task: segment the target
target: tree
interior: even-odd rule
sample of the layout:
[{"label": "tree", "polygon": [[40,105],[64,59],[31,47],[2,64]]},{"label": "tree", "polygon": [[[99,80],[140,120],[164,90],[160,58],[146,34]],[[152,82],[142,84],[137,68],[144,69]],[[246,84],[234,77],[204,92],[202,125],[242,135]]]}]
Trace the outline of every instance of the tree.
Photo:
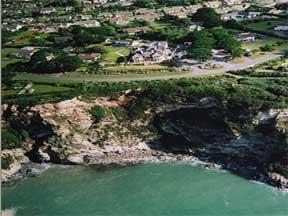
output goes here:
[{"label": "tree", "polygon": [[190,34],[187,38],[187,41],[191,41],[192,42],[192,46],[196,48],[202,47],[203,48],[208,48],[212,49],[215,43],[215,38],[214,40],[213,35],[212,33],[206,30],[202,30],[200,31],[195,31]]},{"label": "tree", "polygon": [[120,56],[119,58],[118,56],[116,63],[119,64],[123,63],[127,63],[127,58],[124,56]]},{"label": "tree", "polygon": [[274,50],[273,46],[271,44],[267,44],[265,45],[260,47],[260,50],[264,52],[270,52]]},{"label": "tree", "polygon": [[32,72],[39,73],[53,73],[64,72],[73,71],[80,67],[82,62],[78,56],[69,56],[68,54],[61,50],[55,49],[44,49],[39,51],[32,55],[31,59],[27,66]]},{"label": "tree", "polygon": [[72,0],[71,6],[76,7],[74,8],[81,7],[81,0]]},{"label": "tree", "polygon": [[242,55],[243,53],[243,51],[241,47],[241,42],[237,41],[227,30],[223,29],[214,29],[210,31],[212,33],[215,40],[215,45],[214,47],[218,49],[224,49],[228,51],[232,54],[233,57],[238,57]]},{"label": "tree", "polygon": [[211,49],[210,48],[200,47],[193,47],[189,49],[188,50],[188,57],[193,59],[202,60],[204,61],[210,59],[212,55]]},{"label": "tree", "polygon": [[116,36],[117,34],[116,28],[112,25],[104,25],[100,27],[97,27],[89,28],[78,26],[72,26],[70,32],[73,36],[73,38],[76,46],[81,46],[96,43],[100,43],[104,42],[107,38],[108,37],[112,36]]},{"label": "tree", "polygon": [[3,88],[12,86],[13,82],[13,76],[14,78],[15,74],[6,69],[8,67],[4,68],[3,67],[1,75],[2,87]]},{"label": "tree", "polygon": [[134,2],[134,6],[136,7],[143,8],[143,7],[145,8],[149,8],[153,7],[156,3],[155,1],[151,0],[137,0]]},{"label": "tree", "polygon": [[102,45],[95,45],[95,46],[87,48],[85,51],[87,53],[97,53],[106,54],[107,52],[106,48]]},{"label": "tree", "polygon": [[196,13],[192,15],[192,20],[202,22],[203,26],[207,28],[212,28],[220,26],[222,22],[221,20],[221,16],[214,10],[216,9],[205,7],[198,9]]},{"label": "tree", "polygon": [[191,58],[201,60],[207,60],[211,58],[212,54],[212,49],[215,43],[215,41],[212,34],[208,31],[207,30],[203,30],[201,31],[197,31],[193,32],[189,35],[187,39],[192,42],[192,43],[191,47],[187,50],[188,54],[188,57]]}]

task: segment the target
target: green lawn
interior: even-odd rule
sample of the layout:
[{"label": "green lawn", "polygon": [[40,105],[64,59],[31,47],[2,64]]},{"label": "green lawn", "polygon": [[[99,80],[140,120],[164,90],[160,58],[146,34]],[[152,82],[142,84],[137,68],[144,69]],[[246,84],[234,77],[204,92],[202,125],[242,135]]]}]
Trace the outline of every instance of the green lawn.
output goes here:
[{"label": "green lawn", "polygon": [[[155,72],[148,74],[143,74],[145,73],[139,74],[131,73],[119,75],[115,75],[95,74],[84,74],[80,72],[71,72],[66,74],[62,74],[61,76],[57,75],[43,74],[19,73],[14,77],[15,82],[28,81],[35,83],[33,87],[33,89],[36,85],[36,90],[40,91],[41,93],[43,84],[51,86],[51,85],[48,84],[53,84],[51,88],[51,89],[58,88],[58,90],[69,90],[67,89],[60,89],[56,86],[53,86],[56,84],[60,85],[66,85],[85,82],[86,81],[80,79],[83,78],[117,78],[149,77],[167,75],[172,75],[188,73],[187,71],[175,71],[171,72]],[[76,78],[75,80],[73,79],[68,79],[71,78]],[[45,85],[43,88],[46,89]]]},{"label": "green lawn", "polygon": [[20,61],[24,61],[26,60],[14,57],[11,58],[7,57],[9,53],[10,53],[17,50],[17,48],[3,48],[1,51],[2,56],[1,63],[1,67],[3,68],[7,66],[9,64],[15,63]]},{"label": "green lawn", "polygon": [[[244,42],[242,43],[242,47],[243,49],[258,50],[261,46],[270,45],[275,45],[274,49],[282,49],[288,46],[288,41],[286,40],[278,39],[280,38],[269,37],[269,39],[267,40],[257,40],[250,42]],[[280,46],[276,44],[278,42],[284,42]]]},{"label": "green lawn", "polygon": [[14,45],[23,46],[30,45],[30,39],[34,38],[36,33],[35,31],[23,31],[25,32],[21,32],[14,37],[10,38],[15,41],[14,44]]},{"label": "green lawn", "polygon": [[17,50],[17,48],[4,48],[1,50],[2,58],[5,57],[7,57],[8,54],[12,52]]},{"label": "green lawn", "polygon": [[13,78],[15,82],[20,81],[30,81],[37,84],[38,83],[52,84],[67,85],[81,82],[82,81],[65,80],[59,79],[55,76],[57,75],[44,74],[40,74],[24,73],[19,73]]},{"label": "green lawn", "polygon": [[260,31],[264,31],[268,33],[275,33],[274,31],[274,27],[281,24],[286,24],[287,26],[287,20],[286,22],[282,20],[268,20],[264,21],[265,20],[258,22],[253,22],[245,23],[245,26],[251,29]]},{"label": "green lawn", "polygon": [[[36,84],[32,86],[32,89],[35,89],[34,93],[41,94],[46,93],[50,93],[63,92],[71,90],[71,88],[63,86],[58,86],[46,84]],[[17,94],[21,89],[21,88],[17,89],[12,89],[2,90],[2,96],[9,96]],[[24,88],[24,83],[23,86]]]},{"label": "green lawn", "polygon": [[62,92],[71,90],[71,88],[63,86],[58,86],[42,84],[36,84],[31,87],[34,89],[35,89],[35,93],[45,93]]},{"label": "green lawn", "polygon": [[157,21],[152,21],[154,22],[150,22],[149,24],[152,29],[159,30],[164,28],[167,27],[171,26],[171,24]]},{"label": "green lawn", "polygon": [[2,90],[2,97],[7,96],[8,96],[12,95],[17,94],[18,90],[10,89],[6,90]]},{"label": "green lawn", "polygon": [[124,56],[125,56],[129,55],[130,51],[130,49],[125,47],[117,47],[109,46],[105,46],[107,53],[103,55],[104,56],[102,58],[104,62],[115,63],[116,63],[117,59],[122,55],[118,55],[121,54]]},{"label": "green lawn", "polygon": [[1,62],[1,67],[3,68],[10,64],[18,62],[23,61],[22,59],[14,58],[3,58]]},{"label": "green lawn", "polygon": [[85,74],[77,72],[74,72],[67,74],[64,75],[63,78],[65,77],[74,78],[130,78],[147,77],[151,77],[169,75],[174,75],[188,73],[190,72],[186,71],[180,71],[178,72],[155,72],[147,74],[141,73],[143,74],[127,73],[129,74],[115,75],[95,74]]},{"label": "green lawn", "polygon": [[162,70],[170,68],[168,66],[158,65],[151,65],[147,66],[141,65],[127,65],[125,66],[121,66],[105,67],[104,70],[107,71],[116,71],[114,70],[121,71],[127,71],[131,72],[139,70]]}]

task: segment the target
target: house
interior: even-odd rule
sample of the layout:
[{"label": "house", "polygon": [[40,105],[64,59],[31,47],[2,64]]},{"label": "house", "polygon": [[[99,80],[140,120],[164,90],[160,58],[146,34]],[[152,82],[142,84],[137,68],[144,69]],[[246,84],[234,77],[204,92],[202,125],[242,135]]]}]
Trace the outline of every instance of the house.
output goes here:
[{"label": "house", "polygon": [[100,22],[99,22],[96,20],[88,20],[86,21],[79,21],[71,24],[70,26],[75,25],[77,25],[89,28],[95,27],[99,27],[101,26]]},{"label": "house", "polygon": [[71,21],[73,18],[73,16],[69,15],[63,15],[61,16],[57,16],[57,20],[61,22],[62,21]]},{"label": "house", "polygon": [[26,46],[28,47],[24,47],[20,49],[15,52],[12,52],[11,55],[16,57],[21,58],[30,59],[31,56],[36,52],[37,52],[38,49],[34,47]]},{"label": "house", "polygon": [[84,54],[80,54],[78,55],[81,60],[85,62],[90,63],[96,62],[100,57],[101,59],[101,53],[82,53]]},{"label": "house", "polygon": [[135,63],[142,63],[155,62],[159,63],[164,61],[171,60],[172,58],[172,51],[168,46],[168,42],[164,41],[156,41],[149,44],[146,44],[139,47],[133,52],[131,57],[131,61]]},{"label": "house", "polygon": [[145,33],[149,31],[150,29],[150,27],[148,26],[145,26],[141,27],[129,28],[123,29],[123,32],[130,34],[130,35],[138,33]]},{"label": "house", "polygon": [[278,31],[288,31],[288,25],[279,25],[273,28],[275,29],[273,30]]},{"label": "house", "polygon": [[22,24],[8,24],[1,27],[3,28],[1,29],[6,30],[11,32],[15,32],[18,31],[23,27],[25,26]]},{"label": "house", "polygon": [[262,12],[248,12],[246,16],[248,20],[249,19],[252,19],[258,17],[262,15]]},{"label": "house", "polygon": [[241,14],[238,12],[230,12],[232,13],[227,13],[222,15],[221,18],[221,19],[225,21],[234,19],[235,20],[240,21],[245,19],[246,17],[245,15]]},{"label": "house", "polygon": [[217,8],[221,7],[222,5],[221,1],[215,0],[213,1],[208,1],[203,3],[203,6],[216,9]]},{"label": "house", "polygon": [[41,9],[40,8],[40,13],[46,15],[57,12],[56,8],[52,7],[46,7]]},{"label": "house", "polygon": [[73,37],[66,36],[68,37],[62,36],[58,36],[60,37],[55,37],[55,42],[58,43],[65,43],[71,41],[73,41]]},{"label": "house", "polygon": [[125,12],[120,12],[116,14],[112,15],[110,13],[110,17],[109,15],[104,15],[110,19],[108,20],[112,23],[115,23],[119,25],[121,25],[128,24],[130,21],[131,13],[129,12],[127,12],[123,11]]},{"label": "house", "polygon": [[134,20],[139,20],[152,21],[159,20],[161,18],[161,14],[157,13],[153,13],[151,14],[143,14],[135,15],[133,16]]},{"label": "house", "polygon": [[192,25],[188,27],[189,31],[199,31],[204,29],[205,28],[199,25]]},{"label": "house", "polygon": [[67,6],[63,8],[64,11],[69,12],[74,10],[74,7],[70,6]]},{"label": "house", "polygon": [[221,62],[225,62],[229,60],[231,60],[232,57],[231,53],[227,52],[226,50],[222,49],[218,50],[214,49],[212,51],[212,60]]},{"label": "house", "polygon": [[113,46],[128,47],[134,47],[138,45],[139,45],[139,41],[133,40],[114,40],[112,43]]},{"label": "house", "polygon": [[166,14],[168,14],[176,16],[180,18],[186,18],[187,16],[187,9],[186,11],[185,7],[179,6],[174,6],[170,7],[167,7],[163,8],[163,12]]},{"label": "house", "polygon": [[71,46],[69,46],[62,49],[62,50],[67,53],[70,53],[74,51],[75,49]]},{"label": "house", "polygon": [[235,38],[236,38],[236,40],[244,42],[248,42],[255,41],[257,39],[258,35],[254,33],[240,33],[242,34],[238,34]]},{"label": "house", "polygon": [[40,24],[35,25],[33,29],[33,30],[38,32],[41,33],[45,32],[46,33],[53,33],[58,31],[58,29],[54,27],[50,26],[46,26],[45,24],[38,23]]},{"label": "house", "polygon": [[177,47],[173,50],[172,54],[172,58],[175,59],[181,59],[185,56],[187,55],[187,47],[189,47],[191,44],[191,42],[188,42],[190,45],[187,45],[184,41],[184,45],[177,45]]},{"label": "house", "polygon": [[77,17],[81,20],[89,20],[93,19],[93,16],[91,15],[81,14]]}]

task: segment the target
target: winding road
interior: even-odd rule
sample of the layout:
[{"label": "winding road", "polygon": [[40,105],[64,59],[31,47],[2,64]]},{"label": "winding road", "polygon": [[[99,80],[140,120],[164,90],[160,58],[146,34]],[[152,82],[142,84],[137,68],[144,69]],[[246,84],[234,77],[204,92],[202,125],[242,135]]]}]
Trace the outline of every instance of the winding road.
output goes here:
[{"label": "winding road", "polygon": [[197,76],[210,75],[218,75],[223,74],[230,71],[234,71],[241,70],[253,67],[258,64],[263,63],[270,60],[276,59],[284,55],[285,50],[277,51],[256,57],[246,57],[241,59],[241,63],[225,62],[213,62],[221,65],[222,67],[218,69],[201,69],[197,66],[191,67],[191,71],[186,73],[172,74],[165,74],[157,76],[155,75],[140,76],[130,77],[126,77],[119,75],[119,77],[116,76],[110,77],[66,77],[62,75],[54,75],[49,77],[49,79],[54,79],[58,81],[71,81],[86,82],[90,81],[95,82],[118,82],[141,81],[160,80],[173,79],[188,78]]},{"label": "winding road", "polygon": [[258,64],[281,57],[284,53],[284,51],[278,51],[276,52],[270,53],[260,56],[256,58],[250,57],[245,57],[241,63],[235,63],[217,62],[217,63],[222,65],[222,67],[218,69],[201,69],[196,66],[195,66],[191,68],[191,72],[178,74],[169,75],[149,76],[149,75],[141,77],[109,77],[98,78],[76,77],[59,77],[67,80],[82,81],[88,81],[109,82],[130,81],[159,80],[172,79],[187,78],[196,76],[211,75],[216,75],[225,73],[230,71],[234,71],[241,70],[253,67]]}]

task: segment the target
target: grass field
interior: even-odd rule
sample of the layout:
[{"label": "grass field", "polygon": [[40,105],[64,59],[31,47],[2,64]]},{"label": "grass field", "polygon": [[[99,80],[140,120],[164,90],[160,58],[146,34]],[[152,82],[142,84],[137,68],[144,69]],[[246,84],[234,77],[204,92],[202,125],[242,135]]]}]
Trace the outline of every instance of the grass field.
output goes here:
[{"label": "grass field", "polygon": [[1,50],[2,58],[5,57],[7,57],[8,54],[12,52],[17,50],[17,48],[4,48]]},{"label": "grass field", "polygon": [[[151,77],[168,75],[172,75],[188,73],[187,71],[183,72],[158,72],[147,74],[133,74],[131,73],[119,75],[113,75],[95,74],[89,74],[73,73],[66,74],[64,77],[77,78],[97,78],[129,78],[146,77]],[[95,81],[97,81],[96,79]]]},{"label": "grass field", "polygon": [[103,69],[106,71],[111,71],[111,72],[116,70],[119,71],[128,71],[133,73],[134,70],[135,72],[141,70],[164,70],[169,68],[168,66],[158,65],[151,65],[147,66],[141,65],[125,65],[127,66],[122,66],[106,67]]},{"label": "grass field", "polygon": [[13,44],[19,46],[24,46],[29,45],[31,44],[30,39],[34,38],[36,36],[36,32],[34,31],[23,31],[25,32],[21,32],[15,36],[11,38],[14,42]]},{"label": "grass field", "polygon": [[63,86],[56,86],[41,84],[35,84],[37,85],[33,85],[32,88],[35,89],[35,93],[47,93],[58,92],[62,92],[71,90],[71,88]]},{"label": "grass field", "polygon": [[170,27],[172,25],[168,23],[165,23],[157,21],[152,21],[154,22],[150,22],[149,24],[152,29],[158,30],[162,29],[166,27]]},{"label": "grass field", "polygon": [[274,27],[278,25],[283,24],[287,25],[287,21],[281,20],[262,20],[264,21],[256,22],[246,22],[245,25],[247,27],[254,30],[259,31],[264,31],[268,33],[272,33],[275,34]]},{"label": "grass field", "polygon": [[18,73],[13,79],[15,82],[20,81],[30,81],[37,84],[38,83],[52,84],[67,85],[80,82],[82,81],[72,80],[58,79],[55,75],[41,74],[23,73]]},{"label": "grass field", "polygon": [[[46,84],[36,84],[32,86],[32,89],[35,89],[34,93],[41,94],[46,93],[50,93],[63,92],[71,90],[71,88],[64,86],[58,86]],[[3,90],[2,92],[2,96],[8,96],[17,94],[20,90],[21,89],[11,89],[7,90]]]},{"label": "grass field", "polygon": [[105,46],[107,53],[103,55],[102,59],[103,59],[104,62],[115,63],[116,63],[117,59],[122,55],[125,56],[129,55],[130,51],[130,49],[129,48],[121,47]]},{"label": "grass field", "polygon": [[[242,48],[244,49],[257,50],[262,46],[269,45],[274,45],[274,48],[277,49],[283,49],[287,47],[288,47],[288,41],[286,40],[281,39],[273,37],[269,37],[268,39],[262,40],[257,40],[250,42],[243,42],[242,44]],[[283,44],[279,45],[275,44],[278,42],[283,42]]]},{"label": "grass field", "polygon": [[95,74],[84,74],[80,72],[71,72],[66,74],[58,75],[43,74],[41,75],[37,74],[25,73],[18,73],[14,78],[15,81],[30,81],[37,84],[37,83],[46,84],[53,84],[66,85],[85,82],[85,80],[83,79],[90,78],[126,78],[149,77],[167,75],[172,75],[188,73],[187,71],[176,71],[172,72],[155,72],[148,74],[143,74],[145,73],[139,74],[131,73],[119,75],[115,75]]}]

